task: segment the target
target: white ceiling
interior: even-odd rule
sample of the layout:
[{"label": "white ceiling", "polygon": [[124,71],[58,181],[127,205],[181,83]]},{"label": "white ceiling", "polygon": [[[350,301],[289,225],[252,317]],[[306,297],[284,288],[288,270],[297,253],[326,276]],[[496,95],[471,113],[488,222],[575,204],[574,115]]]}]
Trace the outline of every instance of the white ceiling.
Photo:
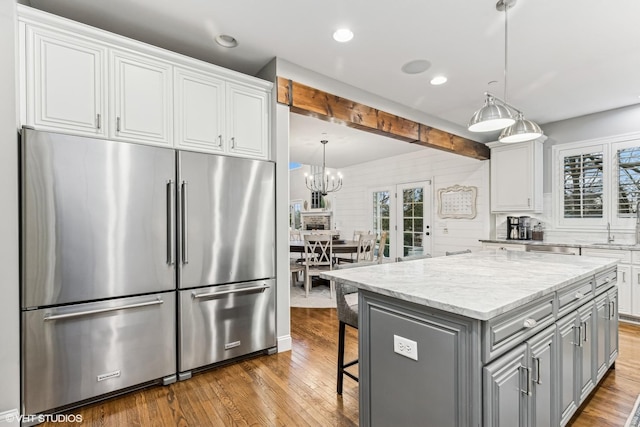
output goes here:
[{"label": "white ceiling", "polygon": [[[245,73],[254,74],[275,56],[452,123],[460,129],[465,129],[468,119],[482,104],[484,90],[504,94],[504,13],[495,11],[495,0],[452,0],[444,1],[410,0],[385,1],[379,0],[244,0],[240,1],[200,0],[120,0],[98,1],[64,0],[18,0],[25,4]],[[638,103],[640,92],[640,0],[520,0],[509,12],[508,101],[523,111],[527,118],[543,124],[564,119]],[[404,63],[416,59],[427,59],[432,65],[425,73],[409,76],[399,71]],[[341,45],[332,39],[333,30],[343,26],[349,26],[356,35],[351,42]],[[217,34],[230,34],[240,42],[236,49],[222,49],[213,40]],[[431,86],[428,81],[436,74],[445,74],[450,81],[441,86]],[[495,140],[495,134],[478,134],[478,141]],[[298,127],[297,119],[292,119],[292,127]]]}]

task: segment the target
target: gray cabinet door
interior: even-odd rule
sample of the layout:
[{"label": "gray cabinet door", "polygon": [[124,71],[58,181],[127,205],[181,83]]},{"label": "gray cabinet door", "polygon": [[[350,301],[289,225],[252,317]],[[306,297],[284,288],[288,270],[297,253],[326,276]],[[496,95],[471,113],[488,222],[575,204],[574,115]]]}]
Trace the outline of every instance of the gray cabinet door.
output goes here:
[{"label": "gray cabinet door", "polygon": [[558,425],[559,420],[557,415],[556,402],[558,401],[554,385],[557,380],[557,361],[558,342],[555,325],[538,334],[535,338],[528,341],[528,358],[531,368],[531,372],[532,394],[529,400],[529,413],[530,421],[529,425],[534,426],[553,426]]},{"label": "gray cabinet door", "polygon": [[596,367],[595,369],[597,344],[595,325],[595,303],[591,302],[578,309],[578,313],[579,331],[581,336],[579,340],[579,347],[581,356],[579,357],[578,372],[579,376],[580,396],[579,402],[582,402],[595,387],[596,377]]},{"label": "gray cabinet door", "polygon": [[615,362],[618,355],[619,344],[618,339],[618,288],[615,287],[608,291],[609,318],[608,327],[609,325],[608,338],[608,343],[609,365]]},{"label": "gray cabinet door", "polygon": [[576,315],[569,315],[557,322],[559,342],[558,384],[558,394],[559,394],[561,425],[565,425],[570,419],[572,415],[577,409],[576,374],[576,366],[578,343],[578,329],[576,325]]},{"label": "gray cabinet door", "polygon": [[527,394],[531,392],[530,376],[531,372],[526,366],[526,345],[523,344],[485,367],[483,371],[483,394],[484,425],[488,427],[526,426],[527,418],[526,400]]},{"label": "gray cabinet door", "polygon": [[596,360],[597,378],[601,378],[606,372],[609,360],[608,344],[609,338],[609,321],[610,312],[607,294],[602,294],[596,299],[595,304],[596,318],[595,316],[597,337],[596,348]]}]

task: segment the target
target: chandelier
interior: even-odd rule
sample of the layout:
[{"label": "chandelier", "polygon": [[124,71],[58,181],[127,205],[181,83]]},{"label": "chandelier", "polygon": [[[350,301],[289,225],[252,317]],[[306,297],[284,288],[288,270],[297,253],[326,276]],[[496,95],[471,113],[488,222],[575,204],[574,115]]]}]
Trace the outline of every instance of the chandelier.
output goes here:
[{"label": "chandelier", "polygon": [[542,136],[543,132],[536,123],[525,119],[523,113],[519,110],[506,102],[507,84],[508,43],[507,10],[515,5],[517,0],[499,0],[496,6],[496,10],[505,12],[505,29],[504,100],[492,94],[485,92],[485,102],[483,107],[474,113],[469,123],[468,130],[475,132],[481,132],[498,130],[503,129],[499,137],[499,141],[505,143],[521,142],[535,139]]},{"label": "chandelier", "polygon": [[308,189],[313,192],[319,192],[322,196],[326,196],[330,192],[334,192],[339,191],[342,187],[342,175],[338,173],[337,178],[329,174],[331,173],[326,170],[326,145],[329,140],[323,140],[319,141],[323,144],[323,159],[321,172],[309,175],[305,173],[305,184]]}]

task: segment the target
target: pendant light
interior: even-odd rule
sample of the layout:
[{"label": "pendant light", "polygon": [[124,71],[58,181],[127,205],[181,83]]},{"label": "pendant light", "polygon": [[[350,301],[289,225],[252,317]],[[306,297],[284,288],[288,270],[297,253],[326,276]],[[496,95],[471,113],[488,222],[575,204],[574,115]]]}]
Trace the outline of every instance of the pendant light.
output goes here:
[{"label": "pendant light", "polygon": [[309,176],[305,173],[305,184],[308,189],[313,192],[319,192],[322,196],[326,196],[329,193],[339,191],[342,187],[343,182],[342,179],[342,175],[338,173],[337,180],[326,171],[326,145],[329,141],[324,139],[320,141],[323,146],[323,159],[321,173],[319,174],[313,174]]},{"label": "pendant light", "polygon": [[[522,112],[506,102],[507,86],[508,42],[508,9],[515,6],[517,0],[499,0],[496,6],[497,11],[505,11],[505,51],[504,58],[505,62],[504,67],[504,100],[501,99],[489,93],[485,92],[485,104],[480,110],[476,111],[469,122],[468,129],[474,132],[483,132],[503,129],[499,138],[500,142],[506,143],[521,142],[535,139],[543,135],[543,133],[540,127],[534,122],[525,119]],[[513,117],[515,113],[516,118]]]}]

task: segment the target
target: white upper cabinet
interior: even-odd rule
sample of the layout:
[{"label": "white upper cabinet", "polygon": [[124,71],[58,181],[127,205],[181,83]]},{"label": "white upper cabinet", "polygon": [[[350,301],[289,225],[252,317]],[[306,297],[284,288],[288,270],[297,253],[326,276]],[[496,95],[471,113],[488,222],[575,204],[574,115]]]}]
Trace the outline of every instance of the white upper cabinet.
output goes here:
[{"label": "white upper cabinet", "polygon": [[531,141],[513,144],[491,144],[491,212],[542,212],[543,206],[543,196],[542,191],[543,181],[542,156],[542,140]]},{"label": "white upper cabinet", "polygon": [[271,83],[62,18],[18,4],[20,51],[20,123],[40,129],[131,142],[268,160],[270,155],[270,135]]},{"label": "white upper cabinet", "polygon": [[116,50],[112,50],[110,61],[112,65],[111,104],[110,136],[114,139],[147,143],[157,145],[172,146],[173,119],[172,112],[172,65],[139,55]]},{"label": "white upper cabinet", "polygon": [[104,46],[78,38],[40,28],[27,27],[25,35],[25,60],[27,72],[26,84],[26,122],[38,128],[59,131],[72,131],[76,133],[93,136],[106,135],[105,117],[106,107],[106,70],[107,50]]},{"label": "white upper cabinet", "polygon": [[269,124],[268,119],[269,93],[264,91],[237,84],[227,84],[227,133],[229,148],[229,152],[238,155],[259,158],[268,158]]},{"label": "white upper cabinet", "polygon": [[225,152],[224,142],[225,110],[225,81],[205,74],[176,67],[174,73],[175,131],[175,147],[210,152]]}]

